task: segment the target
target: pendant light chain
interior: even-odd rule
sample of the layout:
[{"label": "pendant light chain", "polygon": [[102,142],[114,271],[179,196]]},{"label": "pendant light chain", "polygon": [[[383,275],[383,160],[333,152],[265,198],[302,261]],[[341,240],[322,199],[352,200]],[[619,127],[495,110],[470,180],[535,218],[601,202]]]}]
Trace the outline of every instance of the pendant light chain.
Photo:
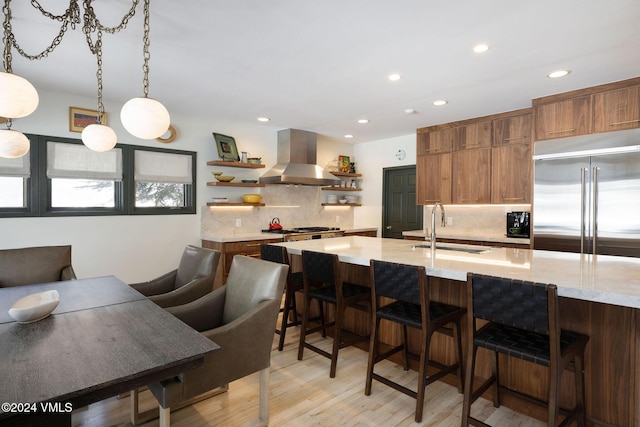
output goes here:
[{"label": "pendant light chain", "polygon": [[12,30],[11,23],[11,19],[10,0],[5,0],[3,7],[3,12],[5,18],[3,24],[3,44],[4,48],[3,55],[3,65],[5,72],[12,73],[12,68],[11,64],[12,60],[11,47]]},{"label": "pendant light chain", "polygon": [[149,85],[149,67],[150,53],[149,49],[150,43],[149,33],[150,33],[149,15],[149,10],[150,0],[144,0],[144,19],[143,46],[143,55],[144,59],[143,70],[143,85],[144,97],[148,99]]}]

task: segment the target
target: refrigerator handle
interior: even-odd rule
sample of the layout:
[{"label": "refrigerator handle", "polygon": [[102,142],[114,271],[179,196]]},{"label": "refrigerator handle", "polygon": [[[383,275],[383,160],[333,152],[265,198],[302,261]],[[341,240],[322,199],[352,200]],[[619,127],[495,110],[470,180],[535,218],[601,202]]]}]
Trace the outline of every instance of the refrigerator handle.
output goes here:
[{"label": "refrigerator handle", "polygon": [[599,168],[596,166],[592,168],[592,193],[591,197],[593,202],[592,203],[592,217],[591,221],[592,237],[592,254],[596,256],[597,250],[598,224],[597,220],[598,216],[598,172]]},{"label": "refrigerator handle", "polygon": [[584,253],[585,251],[584,245],[585,241],[585,230],[586,224],[585,218],[586,196],[586,190],[585,185],[587,168],[581,168],[581,200],[580,223],[580,253]]}]

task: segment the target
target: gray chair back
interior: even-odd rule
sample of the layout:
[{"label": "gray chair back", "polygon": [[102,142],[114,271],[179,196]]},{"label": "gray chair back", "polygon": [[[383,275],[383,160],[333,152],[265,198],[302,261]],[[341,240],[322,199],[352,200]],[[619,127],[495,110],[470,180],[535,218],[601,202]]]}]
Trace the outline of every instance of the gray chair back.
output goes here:
[{"label": "gray chair back", "polygon": [[175,289],[178,289],[198,277],[214,276],[219,260],[220,252],[198,247],[192,245],[188,245],[183,252],[180,263],[178,267],[175,282]]},{"label": "gray chair back", "polygon": [[71,244],[62,246],[50,246],[0,250],[0,287],[8,287],[76,279],[71,263]]},{"label": "gray chair back", "polygon": [[282,274],[282,266],[275,263],[243,256],[234,256],[226,285],[226,293],[222,320],[223,324],[229,323],[246,313],[264,301],[280,300],[283,294],[284,284],[280,278]]}]

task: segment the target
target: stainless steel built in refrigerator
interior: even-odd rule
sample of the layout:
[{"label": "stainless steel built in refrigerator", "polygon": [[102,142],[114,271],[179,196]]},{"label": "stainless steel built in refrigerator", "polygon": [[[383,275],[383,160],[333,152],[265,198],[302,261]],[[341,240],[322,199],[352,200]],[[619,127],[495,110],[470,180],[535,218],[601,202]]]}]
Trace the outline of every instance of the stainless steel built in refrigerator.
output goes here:
[{"label": "stainless steel built in refrigerator", "polygon": [[598,254],[640,257],[640,129],[630,130],[536,142],[534,150],[534,189],[533,212],[534,249],[539,249]]}]

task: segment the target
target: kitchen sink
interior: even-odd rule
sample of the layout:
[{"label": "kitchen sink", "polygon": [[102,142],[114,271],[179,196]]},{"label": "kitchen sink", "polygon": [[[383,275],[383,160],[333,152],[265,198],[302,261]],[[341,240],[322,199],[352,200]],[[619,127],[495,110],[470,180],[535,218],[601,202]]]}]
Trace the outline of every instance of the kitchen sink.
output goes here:
[{"label": "kitchen sink", "polygon": [[[469,253],[474,254],[478,254],[490,251],[490,248],[475,248],[460,246],[455,246],[444,244],[437,244],[436,250],[440,250],[455,251]],[[413,245],[413,248],[430,248],[431,246],[428,242],[427,244]]]}]

